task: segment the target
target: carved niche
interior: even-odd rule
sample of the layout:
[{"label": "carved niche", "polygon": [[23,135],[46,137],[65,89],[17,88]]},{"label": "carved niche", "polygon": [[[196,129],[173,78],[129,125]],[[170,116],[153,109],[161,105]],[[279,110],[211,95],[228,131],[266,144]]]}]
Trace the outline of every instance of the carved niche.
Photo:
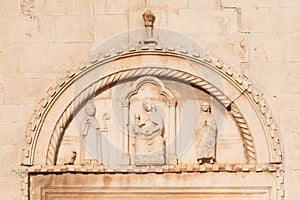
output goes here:
[{"label": "carved niche", "polygon": [[173,139],[175,138],[176,130],[176,100],[174,94],[169,89],[165,87],[164,83],[155,77],[147,76],[139,79],[133,83],[133,84],[124,95],[123,104],[123,112],[124,116],[123,129],[129,133],[129,141],[125,143],[125,149],[129,149],[128,155],[124,155],[125,164],[142,165],[156,165],[173,164],[177,163],[175,148],[174,144],[172,145],[168,145],[168,149],[166,149],[166,140]]}]

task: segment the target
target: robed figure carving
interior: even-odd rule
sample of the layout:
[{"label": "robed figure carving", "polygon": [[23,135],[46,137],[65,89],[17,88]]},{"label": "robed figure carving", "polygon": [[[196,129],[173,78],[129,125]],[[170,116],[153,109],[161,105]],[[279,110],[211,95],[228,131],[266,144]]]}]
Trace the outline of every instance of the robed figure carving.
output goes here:
[{"label": "robed figure carving", "polygon": [[206,102],[203,102],[200,112],[200,120],[199,127],[196,133],[197,151],[197,161],[201,164],[205,162],[208,162],[212,164],[216,161],[216,149],[217,131],[217,127],[215,122],[211,113],[211,109],[210,105]]},{"label": "robed figure carving", "polygon": [[138,114],[135,115],[135,123],[133,129],[135,136],[135,165],[161,165],[165,164],[165,143],[163,138],[164,130],[164,122],[159,112],[157,112],[155,105],[148,101],[145,101],[143,104],[144,113],[140,115]]},{"label": "robed figure carving", "polygon": [[100,124],[98,120],[97,120],[95,116],[96,112],[96,108],[92,101],[88,101],[88,102],[85,107],[85,111],[86,115],[82,121],[80,125],[80,131],[83,142],[84,147],[83,145],[82,154],[83,162],[89,162],[90,164],[94,163],[98,163],[97,162],[99,158],[100,144]]}]

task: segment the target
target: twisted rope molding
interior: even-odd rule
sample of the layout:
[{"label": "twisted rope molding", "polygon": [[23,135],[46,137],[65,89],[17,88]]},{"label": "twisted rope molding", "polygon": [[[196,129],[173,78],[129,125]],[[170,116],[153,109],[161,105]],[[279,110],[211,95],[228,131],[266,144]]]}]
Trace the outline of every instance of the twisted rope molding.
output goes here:
[{"label": "twisted rope molding", "polygon": [[50,141],[47,153],[46,164],[49,165],[55,165],[56,163],[58,151],[65,131],[68,125],[74,117],[86,102],[89,99],[96,94],[115,84],[119,81],[124,81],[145,76],[151,76],[168,79],[184,81],[187,82],[195,87],[203,90],[215,98],[227,109],[229,105],[233,108],[230,111],[239,129],[244,146],[244,151],[247,162],[256,163],[256,157],[255,148],[251,132],[246,121],[237,106],[217,88],[201,78],[186,72],[169,68],[151,67],[142,67],[140,68],[135,68],[119,71],[103,77],[96,81],[80,93],[67,107],[61,115],[54,128]]},{"label": "twisted rope molding", "polygon": [[197,49],[188,49],[169,47],[154,46],[150,48],[146,47],[120,47],[110,53],[102,54],[100,53],[89,58],[89,62],[81,68],[72,69],[65,76],[58,80],[57,85],[50,87],[45,98],[43,97],[35,110],[27,127],[23,148],[23,154],[22,165],[28,166],[33,164],[34,154],[36,143],[41,127],[48,112],[56,100],[65,89],[73,82],[79,78],[90,69],[115,60],[133,56],[146,55],[171,56],[185,59],[210,68],[217,73],[222,75],[225,79],[229,81],[248,98],[249,102],[253,105],[260,120],[263,124],[268,138],[270,153],[270,163],[282,163],[282,153],[278,131],[274,120],[261,94],[254,89],[250,81],[245,77],[237,73],[228,66],[218,59],[212,59],[207,56],[208,55],[202,56]]}]

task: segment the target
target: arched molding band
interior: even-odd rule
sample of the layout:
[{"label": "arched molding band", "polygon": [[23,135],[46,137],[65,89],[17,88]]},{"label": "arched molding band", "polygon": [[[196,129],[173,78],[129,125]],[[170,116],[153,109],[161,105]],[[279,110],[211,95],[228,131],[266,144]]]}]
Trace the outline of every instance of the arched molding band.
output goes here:
[{"label": "arched molding band", "polygon": [[28,125],[25,137],[26,137],[23,147],[23,154],[22,165],[32,165],[33,163],[35,148],[38,136],[39,136],[40,130],[47,115],[52,106],[59,97],[69,85],[94,68],[119,59],[136,56],[145,55],[170,56],[186,59],[209,68],[222,76],[232,84],[233,86],[244,94],[255,109],[258,116],[263,125],[264,128],[267,135],[270,152],[270,163],[281,163],[282,159],[282,155],[279,134],[273,118],[268,109],[264,100],[263,99],[261,94],[254,89],[250,81],[245,77],[239,74],[218,59],[212,59],[208,57],[201,57],[199,52],[194,49],[183,51],[181,49],[169,48],[168,47],[164,48],[159,46],[155,46],[152,48],[142,48],[138,47],[128,48],[117,48],[117,50],[110,54],[96,54],[89,59],[86,65],[80,68],[77,68],[70,71],[64,77],[59,80],[57,85],[49,89],[45,98],[42,98],[39,104],[35,110]]},{"label": "arched molding band", "polygon": [[244,152],[247,163],[256,163],[256,157],[255,147],[251,132],[246,121],[237,106],[217,88],[201,78],[189,73],[175,69],[155,67],[141,67],[139,68],[135,68],[119,71],[101,78],[82,91],[65,109],[58,120],[52,133],[47,153],[46,162],[47,165],[55,165],[59,149],[65,130],[70,122],[86,102],[88,100],[96,94],[100,93],[120,81],[123,81],[135,79],[146,76],[152,76],[160,78],[166,78],[176,80],[184,81],[199,89],[200,89],[212,96],[226,108],[230,105],[233,107],[230,111],[239,129],[244,146]]}]

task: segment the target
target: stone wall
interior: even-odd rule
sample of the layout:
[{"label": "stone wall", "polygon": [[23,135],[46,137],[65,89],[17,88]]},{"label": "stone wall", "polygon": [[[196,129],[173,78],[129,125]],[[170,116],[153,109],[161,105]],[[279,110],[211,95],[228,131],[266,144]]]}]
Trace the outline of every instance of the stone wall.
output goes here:
[{"label": "stone wall", "polygon": [[298,112],[300,108],[297,103],[300,98],[300,53],[300,27],[298,21],[300,17],[300,0],[250,0],[246,1],[230,0],[38,0],[0,0],[0,128],[2,135],[0,141],[0,158],[1,162],[0,175],[0,188],[3,199],[20,199],[21,194],[20,171],[21,145],[28,122],[35,107],[51,85],[55,84],[58,78],[62,76],[69,70],[84,63],[91,50],[112,36],[132,30],[143,28],[143,21],[141,16],[145,8],[150,8],[156,15],[155,27],[173,30],[191,38],[201,45],[212,57],[220,58],[224,62],[250,79],[264,96],[277,122],[283,145],[285,177],[284,178],[286,199],[300,199],[300,192],[297,187],[300,183],[300,142],[297,137],[300,131],[297,124],[300,119]]}]

